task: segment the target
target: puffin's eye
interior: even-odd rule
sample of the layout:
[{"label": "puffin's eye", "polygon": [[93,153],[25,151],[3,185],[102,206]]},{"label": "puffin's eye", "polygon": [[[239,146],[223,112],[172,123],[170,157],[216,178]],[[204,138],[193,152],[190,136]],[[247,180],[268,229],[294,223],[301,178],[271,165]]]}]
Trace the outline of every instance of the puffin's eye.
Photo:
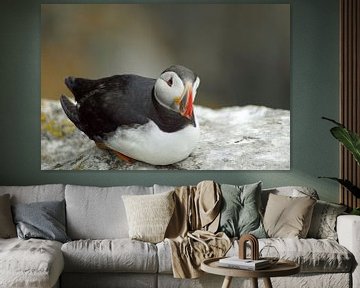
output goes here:
[{"label": "puffin's eye", "polygon": [[173,84],[173,78],[171,77],[168,81],[167,79],[167,84],[171,87]]}]

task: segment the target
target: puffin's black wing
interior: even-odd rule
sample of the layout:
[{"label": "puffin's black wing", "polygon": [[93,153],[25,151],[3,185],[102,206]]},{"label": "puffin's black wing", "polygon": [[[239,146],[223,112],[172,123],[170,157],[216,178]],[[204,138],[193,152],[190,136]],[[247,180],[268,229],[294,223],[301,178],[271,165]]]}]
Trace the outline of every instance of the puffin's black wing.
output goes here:
[{"label": "puffin's black wing", "polygon": [[87,79],[83,78],[78,78],[71,76],[70,76],[65,79],[65,83],[66,85],[73,94],[77,102],[81,101],[83,97],[85,97],[90,94],[97,90],[99,86],[102,83],[106,83],[111,77],[104,78],[96,80]]},{"label": "puffin's black wing", "polygon": [[152,104],[153,89],[155,81],[154,79],[133,75],[118,75],[110,77],[104,78],[97,80],[89,80],[81,78],[67,78],[65,82],[73,93],[78,105],[73,107],[68,105],[70,101],[66,100],[62,97],[61,102],[65,112],[71,121],[90,138],[94,140],[105,137],[109,133],[113,132],[120,126],[130,126],[143,125],[149,121],[149,111],[153,109]]},{"label": "puffin's black wing", "polygon": [[76,106],[70,101],[69,100],[66,96],[62,95],[60,99],[60,102],[63,109],[68,118],[74,123],[77,128],[83,131],[84,129],[81,124],[80,122],[78,110]]}]

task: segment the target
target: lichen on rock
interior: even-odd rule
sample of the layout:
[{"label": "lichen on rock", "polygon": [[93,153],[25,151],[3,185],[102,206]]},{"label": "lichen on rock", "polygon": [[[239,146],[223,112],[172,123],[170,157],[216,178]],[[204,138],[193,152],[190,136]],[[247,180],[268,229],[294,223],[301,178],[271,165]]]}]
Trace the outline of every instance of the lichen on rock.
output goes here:
[{"label": "lichen on rock", "polygon": [[131,163],[120,160],[111,152],[97,148],[94,142],[72,124],[67,118],[58,101],[42,100],[41,113],[41,169],[47,170],[190,170],[290,170],[290,112],[286,110],[273,109],[260,106],[228,107],[217,110],[195,105],[195,111],[201,131],[200,141],[189,157],[180,162],[164,166],[155,166],[138,161]]}]

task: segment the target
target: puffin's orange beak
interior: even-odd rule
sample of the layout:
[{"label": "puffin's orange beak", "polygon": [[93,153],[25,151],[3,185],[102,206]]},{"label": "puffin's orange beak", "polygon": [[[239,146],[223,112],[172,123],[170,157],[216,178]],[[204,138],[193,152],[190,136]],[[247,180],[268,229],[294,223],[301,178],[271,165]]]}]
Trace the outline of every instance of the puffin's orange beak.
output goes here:
[{"label": "puffin's orange beak", "polygon": [[180,114],[185,117],[189,119],[192,119],[193,117],[193,96],[192,85],[190,84],[186,84],[185,92],[180,102]]}]

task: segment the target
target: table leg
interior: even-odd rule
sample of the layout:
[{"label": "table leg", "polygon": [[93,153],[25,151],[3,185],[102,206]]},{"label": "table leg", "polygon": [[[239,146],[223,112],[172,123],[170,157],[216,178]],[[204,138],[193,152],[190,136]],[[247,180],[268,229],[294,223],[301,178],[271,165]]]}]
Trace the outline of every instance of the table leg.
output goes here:
[{"label": "table leg", "polygon": [[252,287],[254,288],[258,288],[258,279],[256,278],[251,278],[252,283]]},{"label": "table leg", "polygon": [[263,278],[265,286],[265,288],[273,288],[270,278],[266,277],[267,278]]},{"label": "table leg", "polygon": [[232,277],[230,276],[225,276],[222,286],[222,288],[229,288],[232,280]]}]

